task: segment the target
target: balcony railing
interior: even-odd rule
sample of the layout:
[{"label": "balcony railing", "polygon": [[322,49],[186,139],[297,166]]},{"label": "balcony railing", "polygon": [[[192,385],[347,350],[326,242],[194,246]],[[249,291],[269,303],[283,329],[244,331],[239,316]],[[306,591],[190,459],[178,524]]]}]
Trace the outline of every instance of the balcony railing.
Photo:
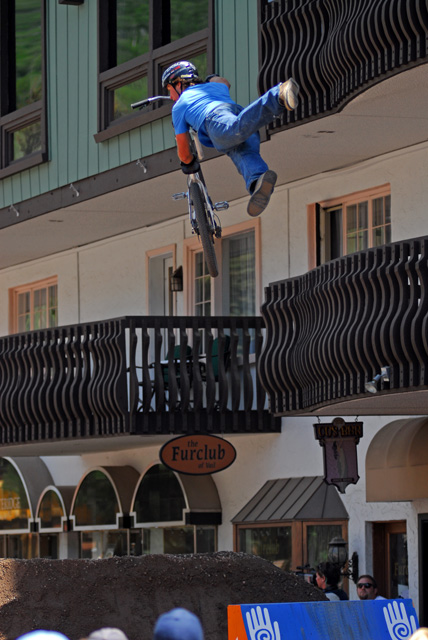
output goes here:
[{"label": "balcony railing", "polygon": [[352,97],[385,78],[427,61],[428,21],[428,11],[425,2],[401,0],[386,0],[347,2],[340,0],[327,0],[320,2],[305,0],[262,0],[260,21],[261,25],[261,61],[259,77],[259,90],[261,94],[292,75],[301,86],[300,104],[297,110],[285,113],[271,125],[270,129],[277,129],[293,122],[316,117],[328,111],[337,111]]},{"label": "balcony railing", "polygon": [[367,250],[329,262],[299,277],[274,283],[266,288],[266,299],[261,311],[266,323],[266,340],[258,365],[259,376],[269,395],[271,410],[275,415],[313,411],[317,408],[348,399],[358,399],[363,394],[368,395],[365,384],[381,373],[382,368],[389,367],[389,380],[383,379],[378,382],[379,395],[401,391],[420,390],[428,388],[428,236]]},{"label": "balcony railing", "polygon": [[0,411],[1,443],[6,444],[127,434],[200,433],[218,433],[278,431],[281,424],[266,411],[266,394],[256,376],[255,362],[261,353],[264,321],[261,317],[242,318],[154,317],[126,317],[115,319],[23,333],[0,338]]}]

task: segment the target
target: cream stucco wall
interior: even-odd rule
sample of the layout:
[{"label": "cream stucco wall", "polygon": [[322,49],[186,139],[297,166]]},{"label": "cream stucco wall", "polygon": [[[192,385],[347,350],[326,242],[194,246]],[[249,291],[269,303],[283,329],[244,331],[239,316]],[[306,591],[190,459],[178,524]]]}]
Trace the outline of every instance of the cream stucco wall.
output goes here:
[{"label": "cream stucco wall", "polygon": [[[59,284],[59,324],[68,324],[127,315],[147,313],[146,270],[145,252],[176,243],[177,265],[183,264],[183,241],[190,233],[187,218],[183,217],[175,220],[0,271],[0,336],[8,333],[8,289],[57,274]],[[262,285],[307,271],[308,265],[306,205],[386,183],[391,183],[393,241],[428,234],[426,167],[428,163],[428,143],[412,147],[338,171],[318,175],[295,184],[277,187],[268,210],[261,216],[261,251]],[[236,448],[239,456],[233,466],[214,477],[223,507],[223,524],[219,529],[219,549],[232,549],[233,533],[230,521],[267,479],[322,474],[322,451],[313,436],[312,419],[288,418],[283,421],[282,435],[233,436],[229,438]],[[381,418],[364,418],[365,434],[358,448],[361,481],[355,486],[349,486],[343,499],[350,515],[349,532],[349,550],[359,552],[361,571],[372,571],[369,522],[406,519],[408,536],[410,593],[417,607],[418,564],[417,513],[428,513],[428,501],[368,504],[365,500],[364,464],[366,452],[372,437],[383,426],[393,420],[393,416]],[[141,442],[131,450],[86,455],[80,458],[46,459],[57,483],[62,484],[77,484],[84,470],[94,465],[131,464],[141,473],[158,459],[159,443],[146,446]],[[245,198],[231,204],[229,211],[220,214],[225,227],[247,221]],[[183,294],[178,294],[177,313],[185,313]]]}]

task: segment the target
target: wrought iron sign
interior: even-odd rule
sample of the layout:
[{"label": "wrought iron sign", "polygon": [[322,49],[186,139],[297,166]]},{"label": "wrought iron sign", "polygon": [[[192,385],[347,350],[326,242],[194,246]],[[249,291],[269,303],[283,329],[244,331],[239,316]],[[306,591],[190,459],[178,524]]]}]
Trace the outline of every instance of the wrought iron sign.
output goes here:
[{"label": "wrought iron sign", "polygon": [[324,479],[327,484],[332,484],[336,486],[340,493],[345,493],[346,487],[350,484],[355,484],[359,481],[357,451],[356,447],[363,434],[363,423],[356,420],[351,423],[347,422],[342,418],[339,417],[334,419],[332,423],[320,423],[314,424],[315,437],[323,448],[324,456]]}]

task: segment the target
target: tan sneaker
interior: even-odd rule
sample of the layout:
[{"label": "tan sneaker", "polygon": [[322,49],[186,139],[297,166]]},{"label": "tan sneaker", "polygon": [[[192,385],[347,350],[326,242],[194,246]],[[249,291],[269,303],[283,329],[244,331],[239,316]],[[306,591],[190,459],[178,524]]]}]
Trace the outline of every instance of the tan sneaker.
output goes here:
[{"label": "tan sneaker", "polygon": [[291,77],[288,81],[281,83],[279,91],[279,101],[287,110],[291,111],[297,108],[299,101],[298,94],[300,89],[299,85]]},{"label": "tan sneaker", "polygon": [[248,214],[253,217],[260,215],[264,211],[268,204],[277,179],[277,174],[273,171],[269,170],[261,175],[257,182],[253,193],[249,201],[247,209]]}]

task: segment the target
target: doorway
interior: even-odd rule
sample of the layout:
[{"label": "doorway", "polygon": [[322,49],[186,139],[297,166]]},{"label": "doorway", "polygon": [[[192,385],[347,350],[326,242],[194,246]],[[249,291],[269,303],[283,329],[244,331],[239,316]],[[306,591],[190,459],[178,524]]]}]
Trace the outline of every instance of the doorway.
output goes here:
[{"label": "doorway", "polygon": [[405,520],[383,523],[373,523],[373,562],[374,576],[378,584],[379,590],[379,594],[387,598],[409,598],[407,533]]}]

